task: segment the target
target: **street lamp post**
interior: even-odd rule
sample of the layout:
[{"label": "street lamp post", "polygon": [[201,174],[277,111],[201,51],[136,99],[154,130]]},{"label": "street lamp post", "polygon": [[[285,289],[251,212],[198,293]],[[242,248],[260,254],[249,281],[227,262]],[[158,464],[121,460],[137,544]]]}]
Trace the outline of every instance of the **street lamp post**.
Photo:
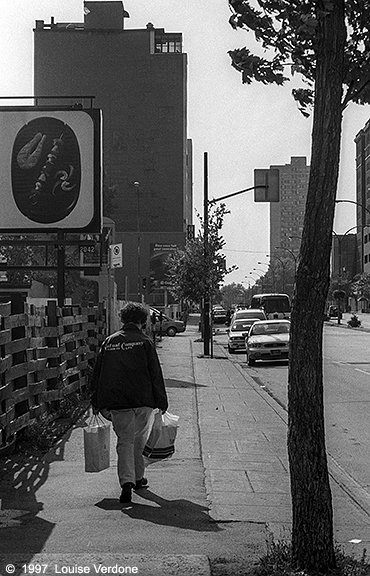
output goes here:
[{"label": "street lamp post", "polygon": [[[269,263],[266,263],[258,261],[258,264],[266,265],[267,266],[267,270],[264,271],[260,269],[254,268],[254,270],[262,271],[264,276],[268,275],[269,270],[270,271],[273,279],[272,282],[271,290],[273,293],[276,286],[276,279],[275,272],[272,267],[269,266]],[[263,290],[263,282],[261,278],[262,288],[262,292]]]},{"label": "street lamp post", "polygon": [[297,256],[293,251],[288,248],[280,246],[276,246],[275,248],[280,250],[284,250],[288,252],[292,257],[294,261],[294,271],[296,274],[297,262]]},{"label": "street lamp post", "polygon": [[[252,278],[252,279],[254,282],[254,287],[255,285],[257,289],[258,288],[257,284],[260,279],[261,283],[261,289],[263,293],[263,283],[262,276],[259,275],[252,271],[248,273],[251,275],[254,275],[258,277],[256,279]],[[251,289],[252,297],[253,295],[253,285]]]},{"label": "street lamp post", "polygon": [[209,274],[210,276],[209,264],[208,223],[208,154],[206,151],[204,154],[204,266],[206,271],[205,280],[205,287],[203,305],[203,331],[204,351],[204,355],[208,356],[210,352],[210,339],[211,335],[210,324],[210,295]]},{"label": "street lamp post", "polygon": [[[353,230],[358,228],[362,228],[362,229],[367,227],[367,225],[363,226],[358,226],[356,225],[347,230],[344,234],[337,234],[334,230],[332,231],[334,238],[337,238],[338,244],[338,277],[339,291],[341,291],[343,277],[342,258],[342,243],[345,237]],[[340,305],[338,301],[338,324],[340,324]],[[335,271],[335,256],[333,256],[333,266]],[[335,254],[335,251],[332,253]],[[347,294],[347,289],[346,292]]]},{"label": "street lamp post", "polygon": [[137,181],[135,181],[134,184],[137,194],[137,290],[139,302],[142,300],[141,287],[141,249],[140,226],[140,183]]},{"label": "street lamp post", "polygon": [[259,278],[261,282],[261,289],[263,293],[264,289],[263,276],[267,273],[264,270],[256,268],[253,268],[253,270],[257,271],[262,272],[262,276],[259,276]]},{"label": "street lamp post", "polygon": [[275,255],[270,255],[270,258],[274,258],[278,260],[280,263],[282,267],[283,272],[282,277],[282,292],[285,293],[285,276],[286,278],[285,271],[286,265],[280,258]]}]

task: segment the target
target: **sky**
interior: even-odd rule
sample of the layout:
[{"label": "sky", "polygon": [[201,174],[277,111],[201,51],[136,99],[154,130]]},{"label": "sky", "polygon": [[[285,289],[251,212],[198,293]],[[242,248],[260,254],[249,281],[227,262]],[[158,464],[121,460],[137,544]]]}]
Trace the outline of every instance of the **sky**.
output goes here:
[{"label": "sky", "polygon": [[[240,74],[232,68],[228,51],[246,46],[252,49],[255,45],[253,36],[250,32],[232,29],[228,21],[231,14],[227,0],[212,0],[212,10],[209,3],[193,0],[124,0],[124,6],[130,15],[125,21],[125,28],[144,28],[149,21],[168,32],[181,32],[183,36],[183,50],[188,56],[188,137],[193,140],[193,186],[195,211],[203,214],[203,173],[204,153],[208,152],[209,198],[216,198],[253,186],[254,169],[289,163],[292,156],[306,156],[309,164],[312,120],[302,117],[291,95],[292,83],[288,83],[283,87],[242,84]],[[53,15],[56,22],[83,22],[83,0],[0,0],[0,13],[2,32],[0,36],[0,71],[1,85],[0,96],[31,96],[33,92],[33,30],[36,20],[43,20],[48,23]],[[249,275],[253,268],[267,269],[269,249],[269,208],[267,204],[255,203],[253,191],[225,200],[229,213],[225,217],[222,235],[225,241],[224,251],[228,266],[236,265],[239,269],[225,277],[225,283],[244,283],[245,288],[260,272]],[[338,199],[355,201],[355,136],[370,118],[370,107],[352,104],[344,113]],[[336,209],[334,232],[342,234],[355,225],[355,204],[339,203]],[[0,105],[8,104],[8,100],[1,100]],[[199,223],[195,214],[194,221],[197,227]]]}]

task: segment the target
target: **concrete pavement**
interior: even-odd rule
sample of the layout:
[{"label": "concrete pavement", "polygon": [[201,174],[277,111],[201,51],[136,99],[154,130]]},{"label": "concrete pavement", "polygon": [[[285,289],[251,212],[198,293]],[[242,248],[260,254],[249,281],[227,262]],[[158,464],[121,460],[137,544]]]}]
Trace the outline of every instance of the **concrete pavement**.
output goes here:
[{"label": "concrete pavement", "polygon": [[[215,459],[215,449],[208,455],[203,451],[204,462],[210,478],[211,502],[211,514],[215,519],[226,518],[248,521],[256,519],[264,522],[275,539],[289,535],[291,527],[291,505],[286,442],[287,424],[287,413],[273,398],[248,375],[248,366],[227,355],[225,347],[218,344],[215,336],[215,359],[226,355],[230,359],[222,364],[222,372],[217,370],[215,360],[202,360],[211,364],[216,374],[210,378],[207,394],[212,393],[214,404],[222,415],[222,421],[218,422],[218,433],[224,440],[227,434],[233,457],[224,452],[223,458]],[[350,553],[361,555],[364,548],[369,548],[370,538],[370,495],[329,455],[328,460],[333,498],[335,541]],[[227,505],[219,494],[216,479],[220,472],[220,461],[222,467],[227,467],[233,481]],[[370,330],[370,315],[359,314],[363,328],[358,329]],[[200,422],[203,414],[206,419],[210,411],[199,409]],[[341,327],[348,331],[346,323],[348,315],[344,315]],[[201,425],[202,438],[207,436],[207,427]],[[202,388],[198,393],[200,397],[198,405],[202,405]],[[214,444],[216,434],[213,430]]]},{"label": "concrete pavement", "polygon": [[[141,576],[185,574],[210,575],[210,563],[216,574],[235,574],[238,566],[252,563],[266,552],[266,542],[273,535],[277,538],[288,536],[291,522],[289,481],[286,447],[287,417],[285,410],[249,377],[248,368],[228,355],[224,347],[215,340],[213,358],[202,358],[203,344],[199,341],[198,320],[193,317],[187,331],[172,338],[165,337],[158,345],[158,352],[163,366],[170,403],[169,411],[181,416],[175,456],[166,462],[154,464],[148,470],[149,488],[134,495],[132,507],[120,505],[116,468],[115,441],[113,431],[111,437],[111,467],[97,474],[85,474],[83,460],[83,428],[86,424],[86,417],[80,420],[52,451],[41,458],[20,458],[16,455],[0,463],[0,574],[5,574],[4,565],[15,564],[16,574],[25,573],[21,565],[41,561],[48,566],[46,574],[57,574],[56,567],[87,567],[92,575],[97,573],[101,562],[112,569],[136,567]],[[370,521],[365,494],[356,494],[357,487],[335,463],[330,463],[335,517],[335,538],[352,552],[362,551],[370,541]]]}]

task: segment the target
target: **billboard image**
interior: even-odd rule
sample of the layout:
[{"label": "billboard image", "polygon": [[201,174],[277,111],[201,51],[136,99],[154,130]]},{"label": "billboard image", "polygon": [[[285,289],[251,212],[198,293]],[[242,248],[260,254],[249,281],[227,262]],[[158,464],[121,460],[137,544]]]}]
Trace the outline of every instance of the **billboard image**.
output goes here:
[{"label": "billboard image", "polygon": [[169,286],[170,284],[167,278],[167,265],[166,263],[169,256],[178,249],[178,245],[170,243],[152,243],[150,246],[150,276],[154,283],[154,288],[164,288]]},{"label": "billboard image", "polygon": [[2,209],[0,216],[0,231],[38,231],[42,228],[53,229],[83,230],[99,232],[101,215],[100,118],[99,111],[71,110],[56,110],[32,108],[0,109],[0,194]]}]

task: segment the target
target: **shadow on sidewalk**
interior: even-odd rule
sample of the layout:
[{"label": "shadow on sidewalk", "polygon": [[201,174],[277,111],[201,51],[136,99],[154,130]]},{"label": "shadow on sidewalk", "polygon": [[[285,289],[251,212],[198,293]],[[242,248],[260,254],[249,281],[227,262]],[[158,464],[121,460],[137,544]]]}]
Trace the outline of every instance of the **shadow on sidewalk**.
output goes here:
[{"label": "shadow on sidewalk", "polygon": [[105,510],[116,510],[122,509],[123,513],[131,518],[143,520],[164,526],[171,526],[182,529],[186,529],[204,532],[218,532],[222,530],[217,524],[213,523],[208,515],[209,509],[205,506],[200,505],[185,499],[167,500],[147,489],[136,493],[139,496],[151,503],[145,504],[134,502],[128,505],[120,504],[118,500],[106,498],[96,504],[96,506]]},{"label": "shadow on sidewalk", "polygon": [[173,379],[167,379],[166,377],[165,381],[166,387],[173,388],[193,388],[198,387],[196,388],[204,387],[208,387],[202,384],[197,384],[193,382],[186,381]]},{"label": "shadow on sidewalk", "polygon": [[46,453],[41,452],[27,453],[16,452],[10,456],[0,460],[0,554],[9,553],[24,553],[32,555],[41,551],[54,528],[55,524],[47,521],[37,516],[44,508],[44,503],[37,500],[37,492],[48,479],[51,463],[64,460],[65,447],[74,429],[86,426],[85,417],[81,416],[74,424],[57,442],[53,448]]}]

